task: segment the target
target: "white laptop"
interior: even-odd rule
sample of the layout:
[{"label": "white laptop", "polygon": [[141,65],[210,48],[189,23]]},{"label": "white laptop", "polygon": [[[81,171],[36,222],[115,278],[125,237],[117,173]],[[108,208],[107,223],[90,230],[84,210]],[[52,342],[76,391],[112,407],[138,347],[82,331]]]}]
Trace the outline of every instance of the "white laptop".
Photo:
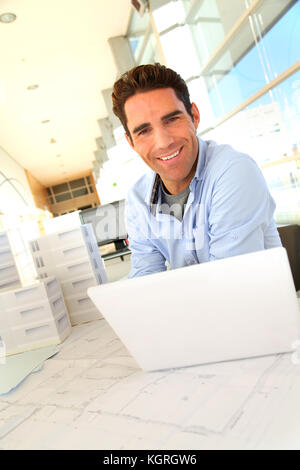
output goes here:
[{"label": "white laptop", "polygon": [[292,351],[292,345],[299,337],[300,312],[286,250],[280,247],[182,268],[132,279],[128,279],[89,288],[88,295],[111,326],[143,370],[156,370],[253,357]]}]

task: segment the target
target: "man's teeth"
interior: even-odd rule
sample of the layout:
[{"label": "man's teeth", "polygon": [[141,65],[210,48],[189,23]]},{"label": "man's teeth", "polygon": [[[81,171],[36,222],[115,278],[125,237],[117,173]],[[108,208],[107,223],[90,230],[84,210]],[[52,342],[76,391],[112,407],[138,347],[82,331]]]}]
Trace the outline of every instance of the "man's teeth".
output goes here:
[{"label": "man's teeth", "polygon": [[170,155],[166,157],[162,157],[159,159],[164,160],[168,160],[173,158],[179,154],[179,150],[177,151],[171,155]]}]

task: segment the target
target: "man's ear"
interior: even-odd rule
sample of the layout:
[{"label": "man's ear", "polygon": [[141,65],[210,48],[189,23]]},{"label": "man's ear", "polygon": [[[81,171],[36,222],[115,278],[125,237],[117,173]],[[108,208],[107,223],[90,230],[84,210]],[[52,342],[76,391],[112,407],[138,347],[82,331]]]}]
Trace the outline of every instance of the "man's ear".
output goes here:
[{"label": "man's ear", "polygon": [[125,131],[125,134],[124,134],[127,141],[132,149],[134,149],[134,145],[130,134],[128,135]]},{"label": "man's ear", "polygon": [[198,109],[198,108],[195,103],[192,103],[191,107],[192,117],[193,115],[193,120],[195,128],[196,129],[198,128],[200,121],[200,113]]}]

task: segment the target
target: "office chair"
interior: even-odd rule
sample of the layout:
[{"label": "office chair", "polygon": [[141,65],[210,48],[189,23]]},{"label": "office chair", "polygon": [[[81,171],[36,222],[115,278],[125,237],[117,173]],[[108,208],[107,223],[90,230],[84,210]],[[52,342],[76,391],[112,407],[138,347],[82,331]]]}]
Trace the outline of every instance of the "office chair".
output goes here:
[{"label": "office chair", "polygon": [[278,230],[282,244],[286,249],[295,285],[296,291],[300,290],[300,225],[288,225],[286,226],[278,227]]}]

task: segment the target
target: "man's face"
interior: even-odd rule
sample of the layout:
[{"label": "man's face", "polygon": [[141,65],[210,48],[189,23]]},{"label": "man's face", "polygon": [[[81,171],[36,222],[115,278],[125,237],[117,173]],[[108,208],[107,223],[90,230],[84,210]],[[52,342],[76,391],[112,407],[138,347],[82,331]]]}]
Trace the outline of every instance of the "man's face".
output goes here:
[{"label": "man's face", "polygon": [[127,140],[131,146],[141,157],[150,168],[159,174],[167,190],[172,194],[176,194],[182,191],[188,186],[194,175],[197,163],[198,147],[198,141],[195,133],[200,120],[199,111],[193,102],[192,107],[193,120],[186,110],[182,101],[178,99],[172,88],[163,88],[135,94],[126,100],[124,108],[127,119],[127,124],[131,137],[126,135]]}]

